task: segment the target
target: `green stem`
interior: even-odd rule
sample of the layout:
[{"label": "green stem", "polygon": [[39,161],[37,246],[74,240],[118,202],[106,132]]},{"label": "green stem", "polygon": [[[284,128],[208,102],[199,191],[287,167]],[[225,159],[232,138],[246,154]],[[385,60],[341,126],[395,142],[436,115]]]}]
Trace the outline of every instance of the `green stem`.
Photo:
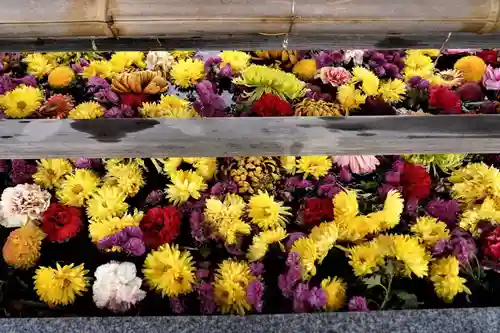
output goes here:
[{"label": "green stem", "polygon": [[392,272],[389,276],[389,280],[387,286],[387,288],[384,288],[386,292],[385,295],[384,299],[381,305],[380,306],[379,310],[383,310],[389,300],[393,278],[393,276]]}]

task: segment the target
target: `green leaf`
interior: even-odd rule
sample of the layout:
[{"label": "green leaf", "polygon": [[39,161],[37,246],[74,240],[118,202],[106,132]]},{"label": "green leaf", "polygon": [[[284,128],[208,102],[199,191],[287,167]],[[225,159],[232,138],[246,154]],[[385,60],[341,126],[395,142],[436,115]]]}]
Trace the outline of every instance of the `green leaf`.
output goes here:
[{"label": "green leaf", "polygon": [[363,281],[368,289],[375,288],[373,287],[381,286],[381,276],[379,275],[373,275],[373,276],[369,278],[363,279]]},{"label": "green leaf", "polygon": [[420,303],[418,300],[416,295],[406,292],[407,291],[397,290],[399,291],[394,291],[394,293],[402,302],[403,303],[402,308],[405,309],[413,309],[417,308]]}]

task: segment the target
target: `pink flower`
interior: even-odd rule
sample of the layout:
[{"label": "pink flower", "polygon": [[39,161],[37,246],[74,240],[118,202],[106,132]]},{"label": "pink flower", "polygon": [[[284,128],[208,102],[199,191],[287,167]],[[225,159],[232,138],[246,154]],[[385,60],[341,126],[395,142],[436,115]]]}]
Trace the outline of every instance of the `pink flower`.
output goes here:
[{"label": "pink flower", "polygon": [[321,79],[324,84],[330,84],[335,87],[342,85],[348,82],[351,78],[351,74],[345,68],[341,67],[322,67],[319,71],[318,77]]},{"label": "pink flower", "polygon": [[368,173],[373,172],[380,163],[376,157],[372,155],[355,155],[351,156],[338,156],[334,157],[334,163],[342,167],[349,167],[352,173],[359,174],[364,174]]},{"label": "pink flower", "polygon": [[489,65],[488,65],[485,73],[482,79],[483,86],[488,90],[500,90],[500,68],[494,68]]}]

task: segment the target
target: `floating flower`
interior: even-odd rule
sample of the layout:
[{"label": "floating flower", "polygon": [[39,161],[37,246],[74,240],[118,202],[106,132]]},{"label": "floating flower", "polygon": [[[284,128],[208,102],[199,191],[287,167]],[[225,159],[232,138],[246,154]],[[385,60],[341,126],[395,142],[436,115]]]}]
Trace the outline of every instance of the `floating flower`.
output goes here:
[{"label": "floating flower", "polygon": [[180,60],[172,66],[170,73],[174,84],[175,84],[182,88],[187,88],[194,87],[197,83],[203,79],[205,74],[204,69],[204,65],[203,61],[196,59],[188,59],[184,60]]},{"label": "floating flower", "polygon": [[55,119],[59,119],[66,118],[71,110],[75,107],[71,96],[60,94],[55,94],[48,98],[41,106],[37,112],[41,117]]},{"label": "floating flower", "polygon": [[53,88],[64,88],[68,86],[75,78],[75,72],[68,66],[60,66],[53,69],[50,73],[48,77],[48,81],[49,85]]},{"label": "floating flower", "polygon": [[134,161],[127,163],[106,163],[106,168],[107,172],[104,178],[104,186],[117,187],[129,196],[135,196],[140,189],[144,184],[143,172],[139,163]]},{"label": "floating flower", "polygon": [[293,73],[297,75],[299,78],[307,81],[313,79],[316,73],[317,69],[317,67],[316,60],[312,59],[302,59],[297,62],[293,68]]},{"label": "floating flower", "polygon": [[481,80],[487,69],[485,62],[479,57],[470,55],[472,56],[466,56],[461,58],[455,63],[454,68],[461,71],[463,74],[465,81],[470,82],[477,82]]},{"label": "floating flower", "polygon": [[74,303],[76,296],[81,296],[86,291],[89,284],[89,278],[84,276],[89,272],[85,270],[83,264],[75,267],[74,264],[62,266],[56,263],[56,268],[44,267],[40,267],[36,270],[34,278],[34,288],[41,301],[45,302],[52,307],[59,305],[68,305]]},{"label": "floating flower", "polygon": [[283,203],[274,201],[274,197],[269,195],[267,192],[263,192],[259,190],[257,194],[251,197],[248,203],[248,215],[252,222],[264,230],[280,227],[285,227],[286,221],[286,216],[292,215],[289,211],[290,207],[282,207]]},{"label": "floating flower", "polygon": [[459,261],[454,257],[449,255],[449,257],[438,259],[432,263],[430,273],[430,278],[433,283],[437,295],[447,303],[451,303],[456,295],[459,293],[471,294],[471,292],[465,285],[466,279],[459,277]]},{"label": "floating flower", "polygon": [[72,172],[72,165],[68,160],[64,159],[42,159],[37,162],[37,172],[33,176],[34,182],[46,189],[51,189],[60,185],[64,179],[64,177]]},{"label": "floating flower", "polygon": [[279,97],[272,94],[264,94],[257,100],[253,103],[252,108],[252,112],[261,117],[269,116],[273,117],[280,116],[292,116],[294,113],[292,106],[288,102],[284,100]]},{"label": "floating flower", "polygon": [[17,269],[28,269],[35,266],[40,257],[40,253],[42,241],[45,237],[45,233],[33,224],[28,224],[11,232],[4,243],[2,252],[5,263]]},{"label": "floating flower", "polygon": [[344,305],[346,301],[346,284],[339,278],[336,277],[332,279],[328,278],[321,281],[321,287],[326,295],[326,303],[324,307],[328,310],[333,311],[341,309]]},{"label": "floating flower", "polygon": [[342,109],[348,112],[349,111],[357,109],[361,104],[365,103],[367,97],[363,92],[356,88],[354,84],[347,84],[339,87],[337,91],[337,98],[342,107]]},{"label": "floating flower", "polygon": [[75,107],[75,108],[68,113],[68,118],[73,119],[93,119],[104,116],[105,109],[99,104],[95,102],[83,102]]},{"label": "floating flower", "polygon": [[334,217],[333,212],[333,201],[329,198],[324,198],[312,197],[304,199],[303,216],[303,222],[307,225],[314,225],[318,224],[322,221],[333,220]]},{"label": "floating flower", "polygon": [[277,228],[263,231],[253,237],[252,243],[248,250],[247,256],[250,261],[254,261],[261,260],[266,254],[270,245],[281,241],[287,236],[285,229],[279,227]]},{"label": "floating flower", "polygon": [[153,249],[157,248],[161,245],[172,242],[180,234],[181,217],[180,213],[176,207],[170,206],[165,207],[159,207],[151,208],[144,216],[140,223],[140,227],[144,234],[144,240],[147,246]]},{"label": "floating flower", "polygon": [[0,214],[0,224],[8,228],[24,226],[28,221],[37,222],[42,218],[42,214],[49,206],[51,197],[50,193],[40,188],[40,186],[33,184],[20,184],[13,187],[9,187],[4,190],[1,196],[1,200],[0,205],[1,209]]},{"label": "floating flower", "polygon": [[52,203],[43,214],[43,220],[41,224],[41,227],[44,233],[47,234],[47,239],[52,242],[63,242],[76,236],[83,226],[82,214],[80,209],[63,205],[59,203]]},{"label": "floating flower", "polygon": [[127,210],[129,206],[125,201],[127,196],[122,190],[117,187],[109,187],[108,186],[97,189],[87,201],[87,206],[86,211],[90,218],[96,220],[103,220],[111,217],[122,216]]},{"label": "floating flower", "polygon": [[111,216],[104,219],[94,219],[90,221],[88,229],[89,229],[89,234],[92,240],[92,242],[97,243],[101,241],[106,237],[113,235],[119,232],[128,227],[139,227],[141,221],[144,215],[142,212],[135,210],[133,214],[125,214],[119,217],[117,216]]},{"label": "floating flower", "polygon": [[229,64],[234,74],[238,74],[242,71],[248,67],[251,56],[245,52],[239,51],[224,51],[219,54],[219,56],[222,60],[220,66],[221,68]]},{"label": "floating flower", "polygon": [[333,87],[337,87],[342,85],[348,83],[351,78],[351,73],[342,67],[323,67],[319,69],[319,73],[315,76],[320,78],[323,83],[332,85]]},{"label": "floating flower", "polygon": [[378,90],[378,93],[382,99],[384,101],[388,103],[393,103],[402,101],[406,93],[406,84],[402,80],[398,79],[393,79],[381,83]]},{"label": "floating flower", "polygon": [[444,86],[432,86],[430,90],[429,104],[434,107],[439,109],[446,113],[457,114],[462,112],[462,106],[460,101],[460,97],[448,88]]},{"label": "floating flower", "polygon": [[321,100],[317,100],[309,98],[304,98],[301,102],[295,105],[295,116],[316,116],[323,117],[338,116],[342,116],[343,114],[339,104],[328,102]]},{"label": "floating flower", "polygon": [[24,118],[33,114],[40,107],[43,100],[43,95],[40,89],[22,84],[13,90],[6,93],[2,96],[0,96],[0,107],[2,107],[5,115],[10,118]]},{"label": "floating flower", "polygon": [[450,238],[449,232],[447,226],[444,222],[440,222],[435,218],[425,216],[423,217],[418,217],[416,223],[411,227],[411,231],[416,234],[418,238],[422,240],[424,244],[431,247],[435,245],[438,241]]},{"label": "floating flower", "polygon": [[41,78],[46,75],[54,68],[53,64],[49,60],[46,55],[39,53],[33,53],[27,55],[23,60],[23,62],[27,63],[28,67],[28,72],[38,78]]},{"label": "floating flower", "polygon": [[165,77],[167,76],[175,61],[175,59],[170,52],[166,51],[149,51],[146,57],[146,62],[147,68],[151,70],[158,71]]},{"label": "floating flower", "polygon": [[364,174],[373,172],[380,163],[378,159],[374,156],[370,155],[358,155],[356,156],[337,156],[333,158],[333,162],[338,165],[342,167],[349,167],[350,171],[356,174]]},{"label": "floating flower", "polygon": [[142,279],[136,276],[137,272],[136,267],[132,262],[118,262],[112,261],[108,263],[100,266],[94,272],[95,280],[92,287],[93,293],[93,299],[97,307],[104,308],[116,313],[122,313],[127,311],[141,301],[146,297],[146,292],[141,289]]},{"label": "floating flower", "polygon": [[87,64],[89,65],[84,67],[82,72],[79,74],[83,77],[88,79],[92,77],[107,78],[111,76],[112,72],[112,66],[110,62],[105,60],[94,60]]},{"label": "floating flower", "polygon": [[197,199],[201,197],[200,191],[206,190],[207,186],[203,177],[192,171],[187,171],[179,170],[171,175],[172,184],[167,185],[167,198],[172,202],[177,205],[186,201],[191,197]]},{"label": "floating flower", "polygon": [[[127,255],[136,256],[141,256],[145,254],[146,250],[146,246],[143,240],[143,234],[140,228],[134,225],[137,224],[136,220],[129,220],[131,225],[127,226],[120,230],[114,233],[108,235],[101,238],[97,244],[97,247],[102,250],[115,251],[121,251]],[[120,227],[121,227],[125,224],[122,223]]]},{"label": "floating flower", "polygon": [[165,244],[156,250],[153,250],[145,259],[143,271],[146,281],[151,288],[162,294],[162,296],[175,297],[188,293],[192,291],[195,280],[193,261],[192,257],[188,251],[180,251],[176,245],[172,246]]},{"label": "floating flower", "polygon": [[483,77],[482,78],[482,83],[484,87],[488,90],[500,90],[500,69],[491,67],[489,64],[486,69],[486,71]]},{"label": "floating flower", "polygon": [[99,177],[92,171],[85,169],[77,169],[73,174],[67,175],[65,177],[56,193],[58,198],[62,203],[70,206],[81,207],[83,206],[86,200],[90,198],[92,194],[96,191],[100,181]]},{"label": "floating flower", "polygon": [[329,170],[332,166],[332,160],[327,156],[302,156],[297,163],[297,173],[304,173],[304,178],[310,175],[317,179],[327,174]]}]

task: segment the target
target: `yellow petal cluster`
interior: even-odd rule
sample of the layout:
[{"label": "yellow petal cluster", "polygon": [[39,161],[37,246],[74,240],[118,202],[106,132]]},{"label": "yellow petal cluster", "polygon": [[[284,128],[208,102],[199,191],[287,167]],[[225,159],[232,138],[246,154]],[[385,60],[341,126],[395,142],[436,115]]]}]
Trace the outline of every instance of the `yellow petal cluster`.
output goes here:
[{"label": "yellow petal cluster", "polygon": [[132,215],[128,214],[119,217],[115,216],[109,217],[105,219],[95,219],[91,220],[88,227],[90,236],[93,242],[97,243],[104,238],[120,231],[127,227],[138,227],[144,215],[141,211],[135,210]]},{"label": "yellow petal cluster", "polygon": [[144,184],[144,179],[142,170],[141,165],[134,160],[120,163],[106,163],[106,168],[107,172],[104,178],[104,186],[117,187],[126,194],[131,197],[135,196]]},{"label": "yellow petal cluster", "polygon": [[216,233],[229,245],[237,243],[240,236],[245,235],[249,235],[251,231],[250,225],[244,222],[242,218],[246,205],[243,199],[238,194],[227,193],[223,201],[213,197],[206,200],[204,214],[205,220]]},{"label": "yellow petal cluster", "polygon": [[303,156],[297,161],[297,165],[296,167],[297,173],[304,173],[304,179],[310,175],[318,180],[321,177],[326,175],[332,166],[332,161],[329,156]]},{"label": "yellow petal cluster", "polygon": [[115,217],[122,217],[128,209],[129,205],[125,202],[127,195],[120,188],[116,187],[105,186],[105,187],[100,188],[92,194],[91,198],[87,199],[87,204],[86,211],[91,220],[100,221]]},{"label": "yellow petal cluster", "polygon": [[465,287],[466,279],[459,276],[459,263],[455,256],[449,256],[447,257],[438,259],[432,263],[430,271],[430,279],[433,283],[436,294],[447,303],[451,303],[456,295],[460,293],[472,294],[467,285]]},{"label": "yellow petal cluster", "polygon": [[275,201],[273,196],[269,195],[266,191],[261,191],[259,190],[257,194],[253,195],[248,202],[248,215],[252,223],[264,230],[281,227],[285,227],[286,223],[286,216],[292,215],[289,207],[284,207],[282,202]]},{"label": "yellow petal cluster", "polygon": [[82,207],[85,203],[97,189],[100,183],[100,179],[93,171],[85,169],[77,169],[73,174],[67,175],[61,183],[59,188],[56,193],[57,197],[61,203],[69,206]]},{"label": "yellow petal cluster", "polygon": [[195,282],[195,269],[192,256],[188,251],[183,251],[179,250],[177,245],[172,246],[168,243],[161,246],[147,255],[144,264],[143,271],[145,279],[149,286],[158,292],[163,296],[174,297],[189,293],[193,290],[193,285]]},{"label": "yellow petal cluster", "polygon": [[200,157],[178,158],[167,158],[164,162],[163,170],[170,177],[177,171],[178,171],[180,166],[184,163],[190,164],[194,168],[195,172],[201,176],[206,180],[210,180],[214,177],[217,170],[217,163],[216,158],[206,157]]},{"label": "yellow petal cluster", "polygon": [[40,257],[41,244],[45,236],[42,230],[34,225],[30,223],[11,232],[8,237],[3,246],[3,256],[5,263],[18,269],[28,269],[34,266]]},{"label": "yellow petal cluster", "polygon": [[42,159],[37,162],[37,170],[33,177],[35,183],[39,185],[45,189],[51,189],[60,185],[64,179],[64,177],[72,172],[73,168],[72,164],[68,160],[64,159]]},{"label": "yellow petal cluster", "polygon": [[436,218],[428,216],[423,216],[418,218],[415,224],[411,228],[411,230],[426,246],[431,247],[435,245],[438,241],[449,238],[449,231],[447,227],[446,223],[437,220]]},{"label": "yellow petal cluster", "polygon": [[207,185],[203,177],[193,171],[178,170],[171,175],[171,180],[172,184],[167,185],[167,198],[176,205],[187,201],[190,197],[197,199],[201,197],[200,191],[206,190]]},{"label": "yellow petal cluster", "polygon": [[193,87],[200,81],[204,78],[205,74],[204,69],[204,64],[202,60],[196,59],[186,59],[184,60],[180,60],[172,66],[170,73],[173,83],[182,88],[186,88]]},{"label": "yellow petal cluster", "polygon": [[326,296],[326,303],[324,308],[331,311],[335,311],[341,309],[344,305],[346,301],[346,292],[347,286],[345,282],[340,278],[334,277],[333,279],[329,278],[323,279],[321,282],[321,289],[325,292]]},{"label": "yellow petal cluster", "polygon": [[277,228],[263,231],[253,237],[252,242],[248,250],[247,257],[250,261],[254,261],[261,260],[266,254],[270,245],[281,241],[288,236],[285,229],[281,227]]},{"label": "yellow petal cluster", "polygon": [[219,56],[222,59],[221,66],[222,67],[226,66],[226,64],[229,64],[232,70],[233,75],[235,74],[239,74],[240,72],[248,67],[251,56],[248,53],[240,51],[234,51],[228,50],[220,53]]},{"label": "yellow petal cluster", "polygon": [[189,102],[175,95],[163,95],[159,102],[145,102],[139,107],[139,111],[143,117],[148,118],[186,118],[186,119],[199,117],[199,115],[193,107]]},{"label": "yellow petal cluster", "polygon": [[68,118],[73,119],[93,119],[104,116],[104,109],[99,103],[91,101],[93,102],[84,102],[78,105],[72,110],[68,113]]},{"label": "yellow petal cluster", "polygon": [[0,97],[0,107],[8,118],[24,118],[33,114],[40,106],[44,99],[42,91],[38,88],[29,86],[22,84],[13,90],[6,93]]}]

